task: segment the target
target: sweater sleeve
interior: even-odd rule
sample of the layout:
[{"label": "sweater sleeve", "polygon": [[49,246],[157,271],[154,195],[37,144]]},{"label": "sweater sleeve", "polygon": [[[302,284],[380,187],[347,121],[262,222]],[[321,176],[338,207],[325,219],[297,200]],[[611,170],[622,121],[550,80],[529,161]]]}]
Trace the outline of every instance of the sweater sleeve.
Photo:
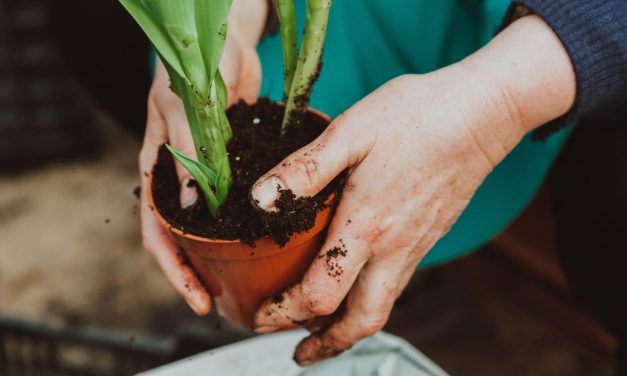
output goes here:
[{"label": "sweater sleeve", "polygon": [[525,14],[520,10],[529,10],[545,20],[561,41],[570,56],[575,72],[577,84],[577,92],[574,106],[563,116],[537,129],[533,137],[541,139],[584,116],[601,116],[622,117],[627,116],[627,0],[514,0],[508,11],[502,29],[514,20],[516,15]]}]

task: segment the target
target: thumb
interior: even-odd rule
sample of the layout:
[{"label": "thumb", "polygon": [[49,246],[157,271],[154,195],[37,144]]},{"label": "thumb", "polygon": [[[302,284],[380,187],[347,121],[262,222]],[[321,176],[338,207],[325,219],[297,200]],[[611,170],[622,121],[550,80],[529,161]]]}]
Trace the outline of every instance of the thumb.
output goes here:
[{"label": "thumb", "polygon": [[289,156],[259,179],[253,186],[251,192],[251,198],[254,204],[265,210],[275,210],[274,203],[280,194],[279,190],[291,189],[296,196],[313,196],[323,189],[329,182],[345,169],[353,165],[355,161],[360,160],[362,152],[360,148],[351,149],[354,145],[350,140],[350,127],[341,125],[341,117],[334,122],[314,141]]}]

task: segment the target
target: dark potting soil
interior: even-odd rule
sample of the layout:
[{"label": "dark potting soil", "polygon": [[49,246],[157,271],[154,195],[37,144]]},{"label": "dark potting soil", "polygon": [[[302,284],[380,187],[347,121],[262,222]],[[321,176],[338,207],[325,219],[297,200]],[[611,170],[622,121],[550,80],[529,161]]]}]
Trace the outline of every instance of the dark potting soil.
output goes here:
[{"label": "dark potting soil", "polygon": [[179,198],[180,189],[172,155],[164,146],[160,147],[158,158],[153,170],[153,197],[158,210],[169,223],[186,233],[213,239],[235,240],[239,239],[253,246],[255,240],[268,235],[282,247],[294,233],[307,231],[313,227],[317,213],[326,207],[325,202],[332,192],[337,200],[341,187],[341,178],[337,178],[315,197],[296,197],[291,190],[280,191],[280,197],[275,203],[278,212],[265,212],[253,206],[249,196],[250,189],[257,179],[293,152],[311,142],[323,131],[327,124],[325,120],[309,113],[305,115],[302,126],[289,129],[284,137],[280,137],[280,128],[285,108],[276,104],[265,98],[260,98],[256,104],[249,105],[241,101],[226,111],[233,131],[233,136],[228,145],[228,149],[233,181],[227,200],[221,208],[220,216],[215,219],[211,216],[200,189],[198,189],[199,199],[195,205],[187,209],[181,209]]}]

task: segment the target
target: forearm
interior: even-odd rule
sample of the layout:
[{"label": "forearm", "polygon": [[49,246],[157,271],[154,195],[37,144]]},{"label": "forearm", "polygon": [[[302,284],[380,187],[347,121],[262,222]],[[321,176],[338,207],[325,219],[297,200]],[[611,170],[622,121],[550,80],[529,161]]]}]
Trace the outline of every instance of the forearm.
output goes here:
[{"label": "forearm", "polygon": [[269,9],[267,0],[234,0],[231,9],[229,16],[229,33],[236,33],[240,40],[252,46],[256,46],[262,35]]},{"label": "forearm", "polygon": [[568,54],[555,34],[543,20],[536,16],[527,16],[516,21],[499,34],[486,46],[462,62],[464,66],[489,83],[502,98],[504,109],[510,113],[512,120],[526,132],[530,131],[566,113],[573,105],[576,94],[576,83],[574,71]]},{"label": "forearm", "polygon": [[577,94],[574,105],[566,114],[544,125],[533,133],[535,138],[542,139],[566,125],[588,116],[599,119],[604,118],[625,119],[627,115],[626,109],[627,101],[627,2],[623,0],[514,0],[504,20],[504,25],[508,25],[517,16],[531,12],[542,18],[556,34],[568,52],[574,68],[577,84]]},{"label": "forearm", "polygon": [[496,163],[514,148],[525,134],[544,124],[565,114],[573,105],[576,95],[576,80],[571,61],[568,54],[555,34],[543,20],[536,16],[526,16],[514,22],[499,34],[487,45],[464,60],[448,68],[457,72],[472,97],[471,102],[474,111],[484,112],[482,122],[471,130],[480,148],[484,150],[490,159]]}]

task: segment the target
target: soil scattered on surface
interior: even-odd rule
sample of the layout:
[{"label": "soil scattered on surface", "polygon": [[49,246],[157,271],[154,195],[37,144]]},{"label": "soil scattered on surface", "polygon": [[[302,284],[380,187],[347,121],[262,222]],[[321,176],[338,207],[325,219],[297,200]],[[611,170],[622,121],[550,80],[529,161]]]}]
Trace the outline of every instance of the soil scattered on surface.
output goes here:
[{"label": "soil scattered on surface", "polygon": [[212,218],[202,194],[198,189],[199,199],[195,205],[187,209],[181,209],[179,199],[180,188],[172,156],[163,145],[160,149],[158,159],[153,171],[153,194],[158,211],[173,225],[186,233],[209,238],[231,240],[239,239],[253,246],[256,239],[270,235],[276,243],[283,247],[294,233],[306,231],[313,227],[317,213],[326,207],[325,202],[331,193],[339,192],[341,185],[340,178],[336,179],[315,197],[296,197],[291,190],[278,190],[280,196],[275,203],[276,212],[265,212],[253,206],[249,194],[252,186],[256,180],[290,154],[314,140],[326,127],[327,121],[312,114],[306,114],[303,126],[289,129],[284,137],[280,138],[280,128],[285,108],[273,103],[262,97],[256,104],[249,105],[241,101],[227,111],[233,132],[233,137],[229,143],[228,149],[233,181],[228,199],[222,207],[220,216],[216,219]]}]

